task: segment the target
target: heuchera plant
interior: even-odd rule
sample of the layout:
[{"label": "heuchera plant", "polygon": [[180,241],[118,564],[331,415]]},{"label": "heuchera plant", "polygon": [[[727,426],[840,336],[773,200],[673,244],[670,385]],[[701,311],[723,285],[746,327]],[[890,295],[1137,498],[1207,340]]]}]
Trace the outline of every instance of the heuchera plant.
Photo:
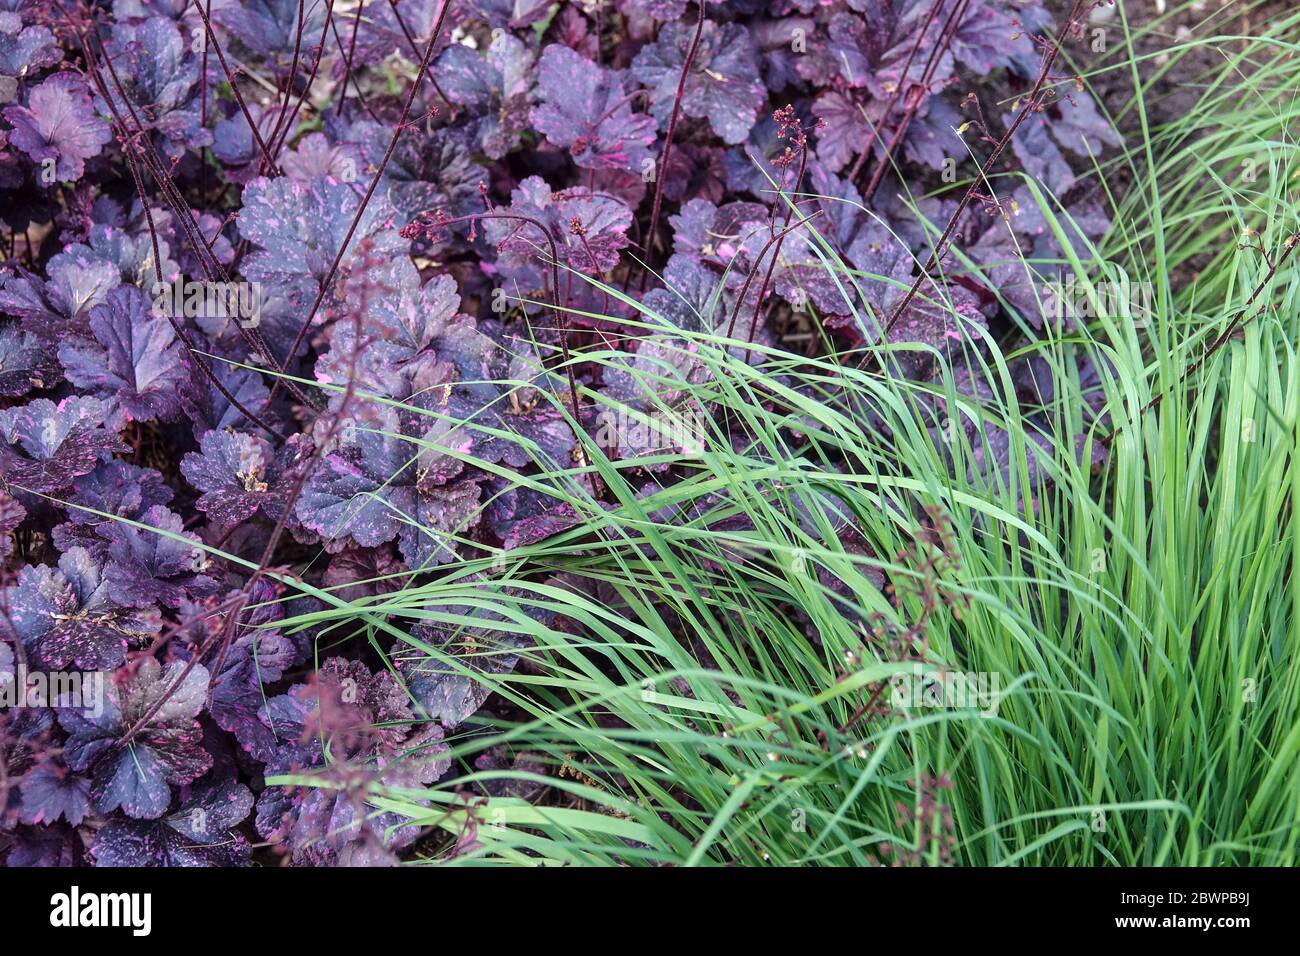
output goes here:
[{"label": "heuchera plant", "polygon": [[[358,602],[431,579],[459,557],[503,556],[580,523],[553,475],[584,463],[575,430],[604,423],[590,395],[641,416],[687,395],[669,379],[701,383],[710,372],[686,347],[691,334],[729,335],[749,362],[797,322],[815,322],[835,346],[916,342],[897,372],[927,381],[946,355],[962,395],[992,395],[972,356],[1046,321],[1017,257],[1052,261],[1065,252],[1018,178],[994,195],[970,195],[944,171],[987,152],[1016,126],[999,168],[1040,179],[1091,238],[1108,225],[1077,169],[1120,141],[1081,85],[1054,82],[1061,95],[1031,95],[1058,30],[1036,0],[632,0],[568,5],[535,0],[391,0],[354,13],[298,0],[221,0],[211,3],[0,0],[0,682],[34,669],[104,674],[101,707],[24,708],[0,714],[0,859],[12,865],[247,865],[256,857],[312,866],[393,862],[426,831],[374,805],[374,783],[416,788],[455,773],[442,740],[497,705],[491,682],[515,669],[526,642],[481,608],[442,608],[465,625],[390,620],[411,638],[392,645],[280,626],[287,614],[319,607],[320,588]],[[964,252],[945,302],[912,292],[939,229]],[[1011,444],[996,426],[985,429],[974,467],[1007,470]],[[650,431],[607,444],[613,459],[668,452]],[[672,480],[671,468],[651,464],[628,473],[648,491]],[[1020,359],[1011,369],[1025,395],[1040,387],[1041,370]],[[615,351],[610,362],[554,364],[589,347]],[[825,265],[831,251],[860,279],[836,282]]]}]

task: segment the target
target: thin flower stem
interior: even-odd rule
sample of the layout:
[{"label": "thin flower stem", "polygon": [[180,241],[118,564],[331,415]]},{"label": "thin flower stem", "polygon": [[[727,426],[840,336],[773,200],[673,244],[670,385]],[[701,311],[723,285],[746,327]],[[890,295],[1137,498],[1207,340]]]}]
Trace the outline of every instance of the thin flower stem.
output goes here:
[{"label": "thin flower stem", "polygon": [[[675,132],[690,71],[701,40],[705,19],[707,0],[698,0],[699,13],[692,41],[684,61],[665,138],[665,142],[658,167],[654,170],[656,182],[650,225],[645,238],[645,250],[647,262],[651,261],[661,209],[663,184],[665,179]],[[644,292],[649,272],[643,271],[639,290]]]},{"label": "thin flower stem", "polygon": [[847,178],[851,183],[856,180],[866,160],[870,155],[881,130],[888,120],[907,86],[907,76],[914,60],[934,19],[946,0],[935,0],[929,11],[905,62],[899,77],[899,81],[876,124],[872,126],[868,140],[856,160]]},{"label": "thin flower stem", "polygon": [[1037,111],[1040,105],[1039,98],[1067,36],[1079,19],[1091,0],[1076,0],[1072,10],[1060,32],[1048,48],[1038,77],[1026,99],[1025,103],[980,169],[949,220],[939,240],[933,248],[929,259],[887,321],[883,331],[886,337],[915,297],[931,271],[943,258],[965,211],[1028,115]]},{"label": "thin flower stem", "polygon": [[[428,69],[432,54],[440,35],[452,0],[443,0],[439,14],[424,51],[415,80],[411,83],[400,118],[383,157],[358,207],[343,241],[336,253],[329,269],[320,284],[319,290],[287,353],[279,372],[286,372],[332,285],[345,253],[375,192],[408,122],[412,106],[419,87],[419,79]],[[267,400],[268,405],[275,396],[279,379],[273,384]]]}]

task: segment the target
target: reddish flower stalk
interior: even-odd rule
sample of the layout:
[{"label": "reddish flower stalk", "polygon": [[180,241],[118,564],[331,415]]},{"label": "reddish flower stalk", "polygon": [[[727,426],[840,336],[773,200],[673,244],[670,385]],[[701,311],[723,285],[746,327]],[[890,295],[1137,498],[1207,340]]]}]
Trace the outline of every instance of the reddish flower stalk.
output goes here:
[{"label": "reddish flower stalk", "polygon": [[906,108],[863,194],[864,202],[869,202],[882,181],[894,155],[930,87],[939,63],[953,40],[964,16],[969,0],[958,0],[941,29],[940,39],[928,58],[920,83],[910,89]]},{"label": "reddish flower stalk", "polygon": [[[395,0],[387,0],[392,12],[413,54],[418,57],[420,52],[417,40],[408,27],[398,8]],[[454,105],[443,92],[432,72],[427,72],[425,75],[437,94],[446,105],[449,111],[454,111]],[[353,43],[355,43],[355,27],[354,29]]]},{"label": "reddish flower stalk", "polygon": [[888,120],[907,86],[906,79],[911,66],[924,41],[925,36],[938,12],[947,0],[935,0],[929,11],[905,62],[898,83],[889,100],[878,122],[872,128],[867,142],[857,158],[848,176],[848,180],[852,182],[856,180],[879,135],[881,129]]},{"label": "reddish flower stalk", "polygon": [[[218,273],[224,283],[230,281],[228,274],[212,253],[209,245],[202,236],[192,208],[177,188],[170,174],[154,150],[143,122],[126,94],[113,62],[102,45],[104,65],[117,93],[117,99],[110,95],[87,35],[71,18],[68,12],[55,0],[55,5],[76,33],[93,82],[115,118],[128,164],[132,164],[134,156],[144,163],[162,193],[164,199],[172,209],[209,281]],[[259,330],[239,326],[241,335],[254,351],[273,366],[277,363]],[[195,354],[195,361],[225,396],[233,400],[223,385],[212,376],[205,362]],[[142,205],[148,210],[148,204],[139,171],[132,165]],[[131,133],[129,124],[116,107],[119,100],[136,125],[136,133]],[[295,384],[289,383],[290,393],[305,403],[307,398]],[[249,414],[240,404],[233,403],[242,413]],[[155,262],[160,262],[155,242]],[[263,428],[260,419],[249,417]],[[279,433],[271,430],[272,435],[281,440]]]},{"label": "reddish flower stalk", "polygon": [[[755,261],[760,262],[765,254],[786,235],[821,215],[824,210],[819,210],[810,216],[800,219],[769,238],[761,249]],[[751,270],[742,286],[737,302],[733,309],[728,326],[726,337],[730,339],[734,331],[735,322],[756,271]]]},{"label": "reddish flower stalk", "polygon": [[[312,306],[300,327],[279,370],[282,374],[286,372],[306,334],[334,280],[344,255],[391,158],[409,119],[412,106],[419,87],[420,77],[428,70],[433,51],[443,28],[452,0],[443,0],[438,16],[422,56],[415,79],[410,86],[401,115],[384,155],[358,207],[347,232],[321,284]],[[267,405],[274,399],[281,378],[276,377],[267,399]]]},{"label": "reddish flower stalk", "polygon": [[1076,0],[1072,10],[1061,30],[1046,51],[1040,73],[1021,109],[980,169],[952,215],[926,263],[904,297],[896,307],[884,328],[884,335],[887,336],[916,295],[932,269],[942,260],[962,217],[997,162],[1028,115],[1039,110],[1044,87],[1066,38],[1078,21],[1086,7],[1090,6],[1090,0]]},{"label": "reddish flower stalk", "polygon": [[[207,97],[207,74],[208,52],[207,45],[205,42],[200,55],[200,126],[206,130],[208,122]],[[206,195],[208,183],[208,165],[205,161],[200,168],[200,195]],[[205,12],[210,18],[211,12],[211,0],[205,0]]]},{"label": "reddish flower stalk", "polygon": [[[775,242],[764,279],[756,299],[754,312],[746,340],[748,344],[744,356],[745,365],[749,363],[763,301],[776,266],[785,237],[791,230],[791,222],[799,200],[792,198],[797,194],[806,170],[808,149],[806,132],[800,125],[792,105],[773,113],[773,118],[778,124],[778,138],[784,139],[788,137],[799,150],[799,166],[787,204],[785,220],[781,233],[773,236]],[[782,168],[782,181],[794,157],[788,147],[785,154],[776,161]],[[787,194],[779,190],[773,206],[775,216],[776,203]],[[824,124],[819,120],[818,127]],[[761,261],[761,254],[756,263]]]},{"label": "reddish flower stalk", "polygon": [[[354,329],[354,346],[349,357],[349,368],[346,387],[337,412],[331,419],[325,435],[319,443],[315,444],[308,456],[297,468],[289,494],[277,518],[271,534],[264,548],[256,570],[241,588],[242,603],[227,619],[222,639],[222,646],[212,670],[213,675],[220,675],[228,651],[233,641],[235,626],[252,589],[269,568],[277,546],[286,529],[288,519],[317,462],[327,448],[332,447],[339,428],[346,419],[348,409],[354,399],[357,367],[362,346],[362,318],[367,310],[371,286],[368,280],[363,282],[360,295],[352,317]],[[365,262],[376,263],[368,247],[371,240],[367,238],[361,244],[359,255]]]},{"label": "reddish flower stalk", "polygon": [[[295,32],[294,49],[289,74],[285,80],[283,93],[277,96],[278,109],[274,126],[269,139],[273,145],[279,136],[286,119],[286,112],[292,99],[292,88],[297,75],[304,26],[305,0],[298,0],[297,23]],[[260,171],[264,173],[268,170],[268,160],[273,161],[275,156],[269,155],[260,165]]]},{"label": "reddish flower stalk", "polygon": [[[702,35],[706,12],[707,0],[698,0],[699,12],[696,26],[692,41],[684,61],[665,138],[664,148],[655,175],[656,183],[649,229],[645,237],[647,262],[651,261],[661,209],[663,184],[671,152],[674,134],[679,117],[686,84]],[[644,293],[649,270],[643,270],[639,289]]]},{"label": "reddish flower stalk", "polygon": [[[278,158],[293,130],[294,125],[290,117],[296,117],[300,111],[314,84],[322,60],[327,31],[323,26],[320,40],[315,51],[311,72],[292,112],[288,114],[282,114],[280,119],[285,121],[277,142],[277,137],[273,134],[271,143],[273,158]],[[326,24],[332,24],[334,0],[328,0],[326,12]]]},{"label": "reddish flower stalk", "polygon": [[365,3],[361,0],[355,13],[349,48],[346,52],[342,40],[339,34],[337,25],[331,17],[328,21],[328,27],[334,36],[335,44],[344,65],[344,77],[341,95],[346,95],[347,86],[350,79],[358,101],[375,122],[382,125],[382,121],[370,105],[353,73],[352,60],[361,16],[363,12]]},{"label": "reddish flower stalk", "polygon": [[[156,276],[161,279],[160,265],[162,261],[157,233],[148,196],[137,162],[136,150],[143,151],[129,131],[128,124],[104,85],[100,70],[94,69],[95,61],[85,34],[55,0],[55,4],[78,35],[88,67],[113,117],[124,147],[123,152],[145,215],[150,235]],[[183,327],[169,311],[164,310],[167,320],[189,356],[204,375],[232,406],[254,424],[268,433],[278,442],[284,441],[285,437],[242,404],[218,378],[190,340]],[[139,137],[147,141],[147,133],[126,96],[110,58],[106,56],[105,60],[122,102],[131,112],[137,123]],[[157,182],[165,181],[156,170],[150,170]]]},{"label": "reddish flower stalk", "polygon": [[203,23],[208,42],[213,48],[239,107],[249,125],[253,136],[262,154],[266,169],[276,175],[281,173],[276,165],[267,145],[263,139],[257,125],[254,121],[232,72],[228,65],[212,27],[210,18],[197,0],[193,0],[194,7]]}]

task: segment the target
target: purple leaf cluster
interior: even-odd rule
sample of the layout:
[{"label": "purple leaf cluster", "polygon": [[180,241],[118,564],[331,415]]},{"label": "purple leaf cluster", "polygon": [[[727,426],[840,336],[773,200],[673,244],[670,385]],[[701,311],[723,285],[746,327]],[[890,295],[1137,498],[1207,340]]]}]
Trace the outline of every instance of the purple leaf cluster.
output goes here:
[{"label": "purple leaf cluster", "polygon": [[[1068,83],[1058,98],[1029,100],[1051,24],[1038,0],[618,0],[611,6],[530,0],[385,0],[355,11],[295,0],[136,0],[66,5],[0,0],[0,683],[34,672],[96,675],[95,706],[52,705],[0,710],[0,861],[13,865],[350,865],[394,862],[429,830],[377,804],[376,787],[417,788],[455,774],[445,736],[470,732],[496,707],[528,648],[518,626],[469,603],[414,622],[383,602],[392,591],[437,580],[452,565],[571,534],[583,521],[556,475],[587,465],[578,435],[599,436],[602,406],[649,418],[664,404],[682,405],[710,371],[691,351],[699,335],[730,337],[732,353],[756,364],[795,333],[842,349],[887,341],[898,347],[898,374],[987,399],[987,351],[1048,323],[1020,259],[1052,263],[1099,237],[1108,224],[1080,171],[1119,140],[1096,102]],[[1003,178],[954,222],[945,293],[906,295],[969,180],[1021,110],[1027,111],[998,171],[1031,175],[1057,196],[1077,227],[1068,237],[1048,228],[1021,176]],[[645,492],[675,479],[659,435],[652,428],[600,442]],[[363,628],[306,628],[287,619],[343,601],[369,608]],[[1009,435],[984,425],[973,466],[992,476],[1012,468]],[[1011,363],[1017,391],[1039,399],[1046,374],[1025,359]],[[617,504],[594,479],[575,478],[603,507]],[[535,766],[519,755],[494,751],[491,766]],[[929,408],[937,437],[948,409],[937,397]],[[614,352],[601,364],[580,360],[588,348]]]}]

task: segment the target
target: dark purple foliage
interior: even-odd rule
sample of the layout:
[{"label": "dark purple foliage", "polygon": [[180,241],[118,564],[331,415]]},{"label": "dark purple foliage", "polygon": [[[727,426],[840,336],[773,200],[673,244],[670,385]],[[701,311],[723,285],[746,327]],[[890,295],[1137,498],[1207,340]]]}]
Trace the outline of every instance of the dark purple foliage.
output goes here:
[{"label": "dark purple foliage", "polygon": [[201,125],[198,83],[200,61],[196,47],[170,18],[155,16],[147,19],[120,21],[113,25],[111,37],[105,44],[106,54],[113,59],[116,81],[106,68],[100,76],[112,102],[101,102],[102,113],[135,111],[145,129],[156,131],[168,154],[179,155],[184,148],[211,144],[213,134]]},{"label": "dark purple foliage", "polygon": [[143,421],[174,418],[179,412],[179,389],[187,376],[184,352],[169,320],[151,312],[150,300],[135,286],[123,286],[110,292],[105,303],[92,309],[89,324],[93,339],[76,336],[67,337],[57,351],[65,375],[73,384],[102,398],[113,401],[132,418]]},{"label": "dark purple foliage", "polygon": [[552,44],[543,51],[538,73],[542,104],[533,110],[533,122],[549,141],[569,151],[576,165],[591,169],[626,169],[641,172],[650,155],[648,149],[655,139],[653,120],[648,115],[634,113],[628,100],[628,85],[619,73],[602,68],[566,47]]},{"label": "dark purple foliage", "polygon": [[22,319],[23,328],[47,342],[54,341],[68,332],[83,330],[87,316],[93,308],[106,300],[107,295],[120,281],[118,270],[111,264],[82,251],[64,251],[53,257],[46,268],[48,278],[43,279],[20,271],[5,277],[0,293],[0,309]]},{"label": "dark purple foliage", "polygon": [[158,614],[149,604],[142,609],[121,604],[111,596],[102,565],[88,550],[73,546],[61,556],[57,569],[39,565],[22,568],[15,585],[5,591],[6,616],[0,620],[0,629],[21,642],[32,663],[55,670],[73,665],[86,670],[110,669],[121,665],[129,648],[155,637],[161,623]]},{"label": "dark purple foliage", "polygon": [[[875,347],[962,195],[944,173],[955,158],[962,180],[1020,110],[1030,110],[983,194],[955,225],[943,283],[923,283],[889,332],[890,372],[916,383],[920,412],[947,461],[948,381],[971,403],[1002,395],[997,349],[1029,356],[1007,360],[1034,446],[1018,458],[1007,429],[963,415],[970,473],[996,483],[1024,470],[1034,490],[1051,480],[1051,382],[1025,330],[1070,331],[1042,310],[1038,293],[1109,226],[1086,170],[1119,140],[1101,107],[1055,70],[1052,98],[1027,102],[1050,20],[1038,0],[971,0],[949,38],[931,0],[750,0],[708,4],[693,57],[698,5],[679,0],[554,5],[550,0],[376,0],[359,9],[293,0],[212,0],[213,41],[189,0],[126,0],[64,9],[0,0],[0,682],[37,670],[102,671],[104,709],[24,708],[0,714],[0,860],[10,865],[190,866],[392,864],[430,830],[376,804],[375,785],[417,789],[475,767],[542,774],[540,758],[502,748],[452,764],[447,747],[509,715],[510,684],[530,650],[528,627],[477,605],[422,602],[419,588],[445,580],[492,580],[517,550],[544,543],[557,559],[589,548],[591,510],[619,506],[578,441],[585,431],[643,499],[697,469],[706,435],[743,446],[745,424],[716,414],[689,386],[728,387],[700,356],[700,337],[732,336],[731,354],[761,366],[769,348]],[[1049,227],[1020,173],[1037,178],[1074,221],[1065,235]],[[706,526],[730,534],[756,530],[718,494],[690,507],[727,511]],[[359,605],[345,624],[286,622],[336,600]],[[208,296],[216,288],[240,290],[258,310],[234,316]],[[532,799],[542,783],[493,781],[488,792]],[[1101,395],[1102,370],[1082,362],[1077,373],[1089,396]],[[870,561],[872,544],[845,530],[844,548]],[[821,583],[843,597],[843,582],[826,570]],[[168,309],[158,283],[184,292]],[[416,68],[436,27],[427,72]],[[795,501],[805,532],[820,531]]]},{"label": "dark purple foliage", "polygon": [[0,11],[0,75],[14,79],[16,88],[16,78],[57,63],[61,57],[54,35],[46,27],[38,25],[24,25],[21,16],[15,11]]},{"label": "dark purple foliage", "polygon": [[98,866],[249,866],[250,848],[247,839],[233,829],[247,818],[253,807],[253,796],[247,787],[233,780],[218,783],[205,780],[189,788],[176,810],[159,820],[115,819],[97,834],[89,850]]},{"label": "dark purple foliage", "polygon": [[44,398],[36,399],[26,405],[0,411],[0,438],[5,444],[0,449],[0,460],[7,481],[26,490],[48,493],[65,488],[77,477],[93,470],[98,463],[116,451],[126,450],[118,438],[103,427],[108,406],[93,397],[71,397],[56,403]]},{"label": "dark purple foliage", "polygon": [[530,127],[530,110],[534,95],[533,71],[535,54],[525,43],[504,31],[494,36],[485,56],[462,44],[451,44],[438,60],[439,87],[451,102],[470,111],[477,121],[477,134],[483,153],[490,159],[501,159],[520,144],[521,135]]},{"label": "dark purple foliage", "polygon": [[[13,129],[9,136],[10,142],[52,173],[52,178],[40,173],[36,178],[46,186],[52,181],[68,182],[80,179],[84,172],[86,160],[99,154],[110,138],[110,128],[95,112],[85,80],[74,74],[64,73],[49,77],[31,91],[26,106],[8,106],[2,113]],[[52,167],[43,165],[52,160]]]},{"label": "dark purple foliage", "polygon": [[101,557],[107,554],[108,542],[99,532],[106,524],[122,518],[138,521],[148,508],[170,502],[174,494],[161,474],[151,469],[142,468],[114,459],[73,481],[71,501],[74,506],[67,509],[67,521],[55,527],[52,532],[55,543],[62,551],[79,544]]},{"label": "dark purple foliage", "polygon": [[268,442],[259,436],[230,430],[212,430],[202,438],[199,453],[189,452],[181,462],[181,469],[187,480],[202,493],[196,504],[217,526],[225,528],[246,520],[262,509],[272,506],[276,498],[281,496],[280,476],[274,451]]},{"label": "dark purple foliage", "polygon": [[[707,119],[715,134],[728,144],[743,142],[760,113],[766,97],[759,75],[756,52],[752,41],[744,26],[706,21],[699,48],[692,63],[681,104],[687,116]],[[666,126],[671,113],[680,76],[693,35],[693,29],[687,22],[665,24],[655,43],[646,45],[636,56],[632,69],[635,78],[652,90],[652,111],[662,126]]]},{"label": "dark purple foliage", "polygon": [[412,415],[395,422],[392,415],[369,426],[356,424],[340,449],[330,454],[309,480],[297,506],[297,517],[308,527],[338,549],[350,542],[370,548],[396,539],[409,566],[416,568],[452,561],[458,549],[457,539],[477,525],[481,510],[478,477],[462,460],[474,446],[471,433],[431,418]]},{"label": "dark purple foliage", "polygon": [[[295,863],[307,865],[355,865],[387,861],[390,852],[408,845],[419,833],[419,827],[401,825],[404,819],[395,813],[377,811],[356,788],[371,778],[393,786],[416,786],[439,778],[448,768],[440,727],[419,722],[406,689],[386,670],[373,675],[361,662],[332,658],[322,665],[313,685],[296,685],[285,695],[269,699],[260,717],[280,743],[265,757],[269,773],[316,771],[324,781],[335,779],[344,785],[338,789],[267,787],[257,802],[257,830],[263,837],[282,846]],[[330,753],[330,766],[325,766],[325,750]]]},{"label": "dark purple foliage", "polygon": [[52,823],[62,818],[73,826],[77,826],[91,813],[90,780],[71,772],[61,760],[49,758],[31,770],[24,776],[21,786],[21,819],[28,824]]},{"label": "dark purple foliage", "polygon": [[[556,192],[540,177],[533,176],[525,180],[512,192],[509,213],[534,219],[544,227],[555,242],[561,261],[576,271],[590,274],[606,272],[617,264],[620,251],[629,245],[627,233],[632,221],[632,210],[618,198],[578,188]],[[497,267],[505,274],[518,281],[538,273],[537,259],[540,251],[550,252],[545,236],[535,224],[513,220],[491,220],[485,224],[485,234],[501,254]]]},{"label": "dark purple foliage", "polygon": [[41,389],[57,381],[59,373],[57,364],[50,361],[49,353],[35,336],[23,330],[15,323],[0,324],[0,396],[15,397],[24,395],[29,391]]},{"label": "dark purple foliage", "polygon": [[197,718],[203,708],[208,686],[208,673],[200,664],[189,668],[179,661],[162,667],[150,657],[142,660],[121,684],[112,681],[106,686],[102,712],[98,715],[69,708],[59,710],[58,721],[69,734],[64,753],[70,769],[92,774],[91,795],[94,807],[102,814],[119,808],[132,819],[157,819],[165,813],[171,801],[171,786],[189,783],[203,775],[212,765],[212,758],[201,746],[202,733]]},{"label": "dark purple foliage", "polygon": [[119,522],[107,524],[102,530],[109,543],[109,563],[105,573],[110,594],[122,604],[137,607],[151,607],[156,601],[177,608],[185,598],[208,593],[215,588],[217,581],[201,572],[207,571],[208,561],[195,536],[183,531],[182,518],[161,505],[153,505],[140,517],[143,528]]},{"label": "dark purple foliage", "polygon": [[[323,176],[304,184],[288,178],[256,179],[244,189],[243,205],[238,219],[240,234],[258,247],[243,262],[243,273],[250,281],[261,282],[303,308],[311,306],[349,229],[353,214],[360,205],[360,197],[350,185]],[[381,201],[368,205],[356,231],[352,250],[364,238],[373,237],[372,254],[385,260],[404,246],[393,227],[394,211]],[[342,263],[342,275],[352,276],[355,260]],[[357,262],[355,268],[364,271],[367,267]]]}]

